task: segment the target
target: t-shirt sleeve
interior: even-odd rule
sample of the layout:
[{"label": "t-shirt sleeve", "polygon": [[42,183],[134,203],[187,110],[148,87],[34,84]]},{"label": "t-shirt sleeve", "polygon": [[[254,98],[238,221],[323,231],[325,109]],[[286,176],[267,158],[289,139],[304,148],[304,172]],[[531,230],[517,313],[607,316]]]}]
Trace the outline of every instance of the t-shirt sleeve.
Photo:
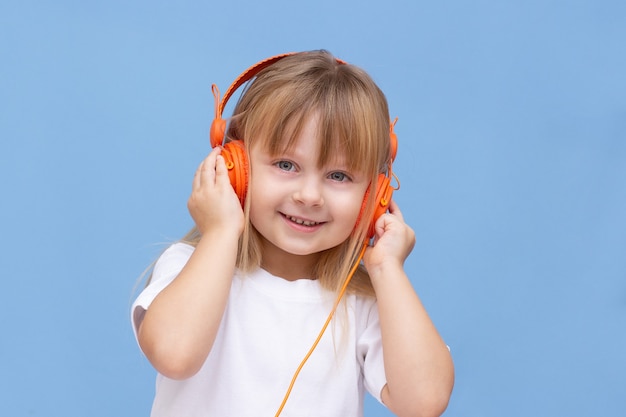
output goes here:
[{"label": "t-shirt sleeve", "polygon": [[357,354],[362,362],[362,366],[364,378],[364,385],[367,391],[382,404],[381,394],[384,387],[387,382],[384,369],[382,342],[378,310],[376,301],[370,300],[369,301],[360,303],[358,315],[362,317],[358,318],[359,324],[358,328],[359,334],[357,342]]},{"label": "t-shirt sleeve", "polygon": [[183,243],[175,243],[165,250],[156,262],[154,266],[151,278],[148,284],[137,297],[131,308],[131,320],[134,333],[136,338],[138,329],[148,308],[157,295],[172,282],[182,269],[187,262],[194,250],[194,247]]}]

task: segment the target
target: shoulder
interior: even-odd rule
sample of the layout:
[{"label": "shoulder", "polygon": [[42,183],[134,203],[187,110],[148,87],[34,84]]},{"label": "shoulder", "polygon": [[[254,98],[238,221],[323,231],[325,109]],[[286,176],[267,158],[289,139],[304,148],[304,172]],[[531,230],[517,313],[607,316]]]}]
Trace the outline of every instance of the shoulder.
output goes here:
[{"label": "shoulder", "polygon": [[149,305],[153,298],[177,276],[183,268],[191,256],[195,248],[189,244],[177,242],[171,245],[163,251],[154,264],[152,271],[141,294],[137,298],[135,303],[141,305],[145,308]]},{"label": "shoulder", "polygon": [[157,261],[157,263],[163,262],[169,260],[180,258],[189,258],[194,251],[195,247],[189,244],[182,242],[177,242],[172,244],[166,249],[162,253]]},{"label": "shoulder", "polygon": [[169,276],[173,273],[177,274],[184,266],[191,256],[195,249],[194,247],[188,244],[180,242],[178,242],[171,245],[160,255],[155,264],[151,280],[152,282]]},{"label": "shoulder", "polygon": [[346,297],[347,306],[349,311],[353,311],[351,315],[354,322],[357,337],[371,327],[377,328],[379,325],[379,319],[377,302],[375,297],[351,294]]}]

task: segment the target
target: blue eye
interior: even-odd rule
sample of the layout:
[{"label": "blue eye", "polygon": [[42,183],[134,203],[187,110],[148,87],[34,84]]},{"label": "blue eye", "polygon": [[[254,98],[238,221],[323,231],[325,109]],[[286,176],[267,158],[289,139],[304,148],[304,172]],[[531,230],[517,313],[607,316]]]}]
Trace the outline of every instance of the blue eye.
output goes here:
[{"label": "blue eye", "polygon": [[345,181],[349,181],[350,179],[347,174],[346,174],[342,172],[331,172],[333,173],[329,174],[328,178],[334,181],[342,182]]},{"label": "blue eye", "polygon": [[293,163],[289,161],[280,161],[274,164],[280,169],[286,171],[293,171],[295,168]]}]

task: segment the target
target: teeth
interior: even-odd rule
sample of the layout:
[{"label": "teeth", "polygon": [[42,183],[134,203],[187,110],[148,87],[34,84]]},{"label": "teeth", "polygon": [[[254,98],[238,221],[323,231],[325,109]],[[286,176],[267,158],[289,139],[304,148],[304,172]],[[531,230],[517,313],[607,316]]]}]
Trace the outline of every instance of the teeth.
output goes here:
[{"label": "teeth", "polygon": [[288,218],[293,222],[294,222],[301,225],[310,226],[314,226],[320,223],[316,222],[310,221],[300,219],[295,217],[289,216]]}]

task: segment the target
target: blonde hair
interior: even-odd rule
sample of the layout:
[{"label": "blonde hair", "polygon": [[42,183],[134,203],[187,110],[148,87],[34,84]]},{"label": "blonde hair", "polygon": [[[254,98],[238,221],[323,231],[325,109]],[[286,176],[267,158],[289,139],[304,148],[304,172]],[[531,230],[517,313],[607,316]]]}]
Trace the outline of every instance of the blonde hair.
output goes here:
[{"label": "blonde hair", "polygon": [[[328,52],[321,50],[299,53],[285,57],[261,71],[246,87],[233,112],[226,135],[226,141],[242,140],[248,153],[253,144],[259,143],[272,154],[278,154],[293,146],[303,126],[312,115],[318,116],[319,165],[323,166],[339,153],[348,156],[348,169],[366,174],[375,188],[379,173],[385,172],[390,163],[389,112],[385,96],[367,73],[358,67],[339,61]],[[345,242],[322,253],[313,275],[324,288],[335,292],[339,290],[351,268],[358,259],[359,252],[366,239],[368,221],[359,221],[353,232]],[[260,267],[262,257],[259,234],[249,221],[250,203],[247,198],[244,210],[246,221],[239,243],[237,267],[246,273]],[[366,270],[360,265],[347,291],[354,293],[373,296],[374,292]],[[374,211],[374,192],[368,192],[366,198],[362,219],[371,219]],[[194,226],[181,241],[195,246],[200,238],[200,232]]]}]

